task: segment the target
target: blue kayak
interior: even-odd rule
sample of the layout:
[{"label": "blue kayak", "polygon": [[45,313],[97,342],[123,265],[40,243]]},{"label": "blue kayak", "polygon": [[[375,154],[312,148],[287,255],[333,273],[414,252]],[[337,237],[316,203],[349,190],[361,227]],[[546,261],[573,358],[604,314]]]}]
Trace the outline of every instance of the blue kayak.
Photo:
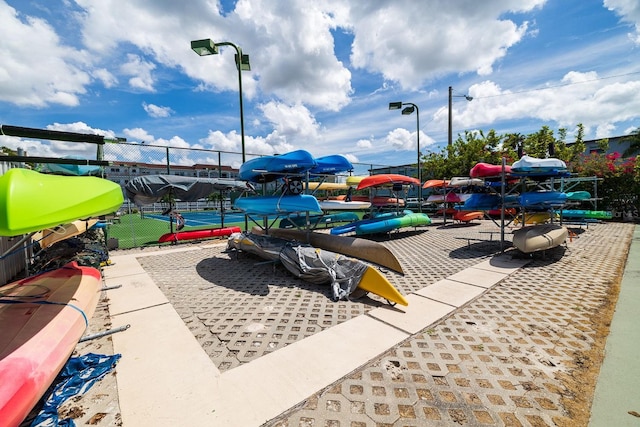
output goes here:
[{"label": "blue kayak", "polygon": [[306,172],[316,166],[317,163],[313,156],[306,150],[298,150],[280,155],[259,157],[247,161],[240,166],[239,173],[239,179],[245,181],[257,183],[266,183],[290,175],[298,175]]},{"label": "blue kayak", "polygon": [[347,158],[341,155],[328,155],[330,156],[316,157],[316,165],[308,171],[313,175],[332,175],[353,170],[353,165]]},{"label": "blue kayak", "polygon": [[248,214],[267,215],[286,213],[307,212],[322,213],[322,210],[316,198],[311,195],[284,195],[282,196],[266,196],[242,197],[235,200],[235,207]]},{"label": "blue kayak", "polygon": [[556,191],[535,191],[533,192],[527,192],[520,194],[519,201],[522,206],[529,208],[548,208],[561,207],[567,203],[567,193]]},{"label": "blue kayak", "polygon": [[502,204],[502,200],[500,195],[492,193],[473,193],[464,203],[460,209],[465,211],[482,210],[488,210],[499,209]]}]

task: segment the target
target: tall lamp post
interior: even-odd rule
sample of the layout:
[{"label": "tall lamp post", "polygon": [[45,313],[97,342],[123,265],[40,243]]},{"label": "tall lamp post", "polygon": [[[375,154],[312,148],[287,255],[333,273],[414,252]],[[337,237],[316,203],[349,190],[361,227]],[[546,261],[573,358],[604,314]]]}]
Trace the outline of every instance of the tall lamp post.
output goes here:
[{"label": "tall lamp post", "polygon": [[246,160],[245,141],[243,105],[242,84],[242,71],[250,71],[249,55],[243,54],[241,48],[230,42],[221,42],[215,43],[210,39],[199,40],[191,41],[191,49],[199,55],[201,56],[214,55],[219,53],[218,47],[223,46],[231,46],[236,50],[235,60],[238,71],[239,93],[240,121],[241,137],[242,159],[243,164]]},{"label": "tall lamp post", "polygon": [[[242,71],[250,71],[249,55],[243,54],[241,48],[230,42],[221,42],[215,43],[210,39],[199,40],[191,41],[191,49],[200,56],[214,55],[219,53],[218,47],[223,46],[230,46],[234,48],[236,52],[235,59],[236,65],[238,72],[239,96],[240,122],[241,138],[242,160],[243,164],[246,160],[245,139],[243,105],[242,82]],[[248,219],[246,214],[245,217],[245,231],[248,231]]]},{"label": "tall lamp post", "polygon": [[452,97],[464,97],[468,101],[472,101],[473,97],[466,95],[453,95],[453,88],[449,85],[448,92],[448,146],[452,146]]},{"label": "tall lamp post", "polygon": [[407,106],[401,111],[402,115],[409,115],[416,111],[417,123],[416,133],[417,143],[417,161],[418,179],[420,183],[418,187],[418,204],[419,212],[422,213],[422,180],[420,152],[420,137],[419,139],[420,132],[419,109],[417,105],[413,103],[393,102],[389,102],[389,110],[398,110],[405,106]]}]

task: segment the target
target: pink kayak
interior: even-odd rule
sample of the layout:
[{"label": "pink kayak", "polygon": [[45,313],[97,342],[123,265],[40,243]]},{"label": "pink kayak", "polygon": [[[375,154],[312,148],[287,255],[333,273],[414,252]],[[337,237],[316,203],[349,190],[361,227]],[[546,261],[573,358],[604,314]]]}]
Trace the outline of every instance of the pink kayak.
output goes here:
[{"label": "pink kayak", "polygon": [[231,227],[218,228],[195,230],[190,230],[164,234],[158,240],[159,243],[173,242],[175,241],[192,240],[203,239],[215,237],[229,236],[236,232],[241,232],[240,227],[235,226]]},{"label": "pink kayak", "polygon": [[46,391],[63,367],[86,329],[88,321],[93,315],[99,298],[101,283],[101,274],[96,268],[80,266],[74,261],[58,269],[34,276],[0,287],[0,405],[0,418],[2,425],[8,427],[17,426],[22,422]]}]

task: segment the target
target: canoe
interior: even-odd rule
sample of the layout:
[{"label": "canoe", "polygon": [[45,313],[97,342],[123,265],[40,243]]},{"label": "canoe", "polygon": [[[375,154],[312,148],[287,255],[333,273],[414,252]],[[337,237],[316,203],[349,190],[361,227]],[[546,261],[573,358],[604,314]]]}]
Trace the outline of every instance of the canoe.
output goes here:
[{"label": "canoe", "polygon": [[23,421],[52,383],[70,356],[86,329],[88,320],[93,316],[98,300],[102,283],[100,273],[96,268],[79,266],[75,261],[62,267],[0,287],[1,302],[0,311],[0,374],[0,418],[3,426],[17,426]]},{"label": "canoe", "polygon": [[386,186],[401,185],[422,185],[418,179],[398,174],[379,174],[377,175],[372,175],[364,178],[358,183],[357,190],[360,190],[372,187]]},{"label": "canoe", "polygon": [[565,242],[568,236],[568,232],[567,228],[554,223],[549,224],[545,224],[526,226],[513,232],[513,245],[523,253],[530,253],[553,248],[560,245]]},{"label": "canoe", "polygon": [[324,210],[350,210],[348,211],[368,209],[372,204],[371,202],[367,201],[360,201],[354,200],[350,201],[340,200],[323,200],[319,201],[320,207]]},{"label": "canoe", "polygon": [[329,155],[315,158],[316,165],[309,170],[310,175],[333,175],[353,170],[353,165],[347,158],[341,155]]},{"label": "canoe", "polygon": [[98,223],[98,219],[88,219],[86,220],[77,220],[70,223],[58,226],[59,227],[45,229],[36,233],[32,236],[32,241],[37,241],[42,249],[44,249],[56,243],[79,235],[87,231]]},{"label": "canoe", "polygon": [[453,220],[456,221],[463,222],[467,223],[473,220],[478,220],[483,219],[485,213],[478,211],[456,211],[453,215]]},{"label": "canoe", "polygon": [[[469,173],[471,178],[494,178],[501,177],[502,171],[502,165],[496,165],[480,162],[472,167]],[[508,165],[505,165],[505,174],[509,174],[512,170],[512,167]]]},{"label": "canoe", "polygon": [[240,166],[238,179],[258,183],[265,183],[270,182],[288,175],[298,175],[308,171],[317,165],[316,161],[312,155],[306,150],[296,150],[282,155],[258,157],[245,162]]},{"label": "canoe", "polygon": [[279,224],[279,228],[288,228],[301,227],[305,228],[308,226],[312,228],[315,228],[320,225],[326,225],[324,227],[338,223],[350,222],[358,220],[359,216],[355,213],[351,212],[339,212],[341,213],[331,214],[309,215],[307,219],[307,215],[290,215],[286,218],[282,219]]},{"label": "canoe", "polygon": [[433,188],[444,187],[448,186],[449,182],[448,180],[434,179],[430,179],[432,180],[428,180],[424,183],[423,188]]},{"label": "canoe", "polygon": [[13,168],[0,177],[0,235],[13,236],[42,230],[81,219],[113,213],[119,209],[124,200],[120,185],[109,180],[96,177],[85,177],[49,175],[26,169]]},{"label": "canoe", "polygon": [[322,213],[322,209],[317,200],[313,195],[301,195],[265,196],[242,197],[235,200],[235,207],[240,210],[249,214],[268,215],[284,213],[305,212],[309,212]]},{"label": "canoe", "polygon": [[303,243],[290,241],[267,235],[258,235],[251,233],[240,233],[229,239],[229,248],[246,251],[272,261],[280,261],[290,273],[303,280],[320,285],[325,284],[332,286],[333,300],[346,299],[357,289],[376,294],[390,302],[407,306],[408,302],[400,292],[375,268],[366,264],[359,260]]},{"label": "canoe", "polygon": [[511,169],[513,175],[520,176],[566,176],[570,175],[567,169],[565,161],[555,158],[540,159],[524,155],[521,159],[513,163]]},{"label": "canoe", "polygon": [[180,241],[191,240],[204,239],[216,237],[230,236],[231,234],[242,231],[240,227],[234,226],[233,227],[213,228],[207,229],[189,230],[171,233],[167,233],[161,236],[158,240],[159,243],[163,243]]},{"label": "canoe", "polygon": [[519,203],[523,206],[529,208],[548,208],[561,207],[567,203],[567,197],[566,193],[555,191],[533,191],[531,192],[523,192],[518,198]]},{"label": "canoe", "polygon": [[[404,274],[401,264],[395,255],[386,247],[380,243],[366,239],[356,237],[332,235],[330,234],[307,231],[288,229],[276,229],[272,228],[268,230],[268,234],[277,237],[307,243],[315,247],[356,258],[382,266],[390,269],[401,274]],[[252,232],[259,234],[264,234],[264,230],[258,227],[253,227]]]}]

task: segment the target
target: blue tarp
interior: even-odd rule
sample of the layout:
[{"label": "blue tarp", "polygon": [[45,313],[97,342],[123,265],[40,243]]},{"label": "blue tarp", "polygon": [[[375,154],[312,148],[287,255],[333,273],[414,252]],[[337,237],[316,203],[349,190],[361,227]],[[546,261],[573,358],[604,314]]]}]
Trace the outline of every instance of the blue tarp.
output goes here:
[{"label": "blue tarp", "polygon": [[71,418],[60,420],[58,416],[58,408],[69,398],[76,395],[83,394],[87,391],[98,381],[114,368],[121,356],[120,354],[110,355],[100,355],[89,353],[82,356],[70,358],[65,365],[54,383],[53,389],[49,393],[46,398],[43,408],[31,424],[31,427],[72,427],[76,425]]}]

